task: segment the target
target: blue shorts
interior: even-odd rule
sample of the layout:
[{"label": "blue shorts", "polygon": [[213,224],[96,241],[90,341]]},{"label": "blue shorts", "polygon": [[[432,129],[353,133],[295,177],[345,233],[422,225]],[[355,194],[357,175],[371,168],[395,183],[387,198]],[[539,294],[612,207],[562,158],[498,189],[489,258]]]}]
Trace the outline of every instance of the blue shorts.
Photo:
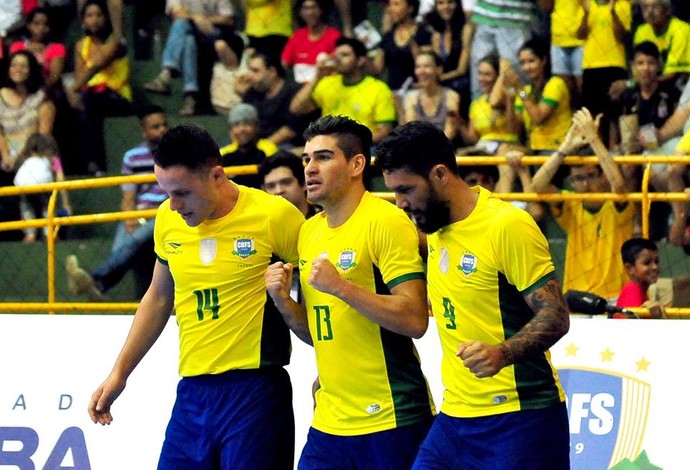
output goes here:
[{"label": "blue shorts", "polygon": [[338,436],[321,432],[312,427],[309,431],[306,444],[301,455],[297,470],[334,469],[350,470],[357,469],[396,470],[409,469],[413,463],[420,445],[424,439],[433,421],[432,416],[422,422],[385,431],[355,436]]},{"label": "blue shorts", "polygon": [[569,456],[569,427],[566,407],[564,403],[552,407],[535,410],[526,410],[485,417],[469,418],[454,418],[442,413],[438,415],[427,437],[422,444],[412,469],[513,470],[566,470],[570,469]]},{"label": "blue shorts", "polygon": [[217,375],[208,375],[184,378],[178,384],[176,400],[167,429],[158,466],[159,470],[243,469],[247,468],[292,470],[294,463],[294,418],[292,404],[292,389],[288,373],[282,368],[272,368],[248,370],[233,370]]},{"label": "blue shorts", "polygon": [[583,46],[565,47],[551,45],[551,54],[552,72],[554,75],[582,77],[583,73],[582,65],[583,55]]}]

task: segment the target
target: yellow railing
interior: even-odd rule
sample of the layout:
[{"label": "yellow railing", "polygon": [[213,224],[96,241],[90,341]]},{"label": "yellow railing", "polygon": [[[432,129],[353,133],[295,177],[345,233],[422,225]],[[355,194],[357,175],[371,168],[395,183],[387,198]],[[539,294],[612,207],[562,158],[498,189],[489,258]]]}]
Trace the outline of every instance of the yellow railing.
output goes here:
[{"label": "yellow railing", "polygon": [[[0,222],[0,231],[14,230],[29,227],[47,227],[47,249],[48,297],[47,302],[0,302],[0,313],[47,311],[51,313],[76,311],[85,312],[111,312],[134,311],[138,303],[80,303],[56,302],[55,281],[55,239],[58,229],[64,226],[111,222],[135,218],[153,218],[157,210],[125,211],[84,215],[73,215],[62,217],[55,217],[55,207],[59,190],[78,190],[116,186],[126,183],[150,183],[156,181],[153,174],[147,175],[122,176],[77,180],[21,187],[9,186],[0,188],[0,197],[34,193],[51,192],[46,218],[27,221]],[[569,194],[511,193],[496,193],[501,199],[531,202],[536,201],[588,200],[593,201],[605,201],[607,200],[640,202],[642,210],[642,236],[649,237],[649,212],[651,201],[688,201],[688,196],[684,193],[662,193],[649,191],[650,165],[656,163],[690,163],[688,157],[670,156],[618,156],[613,158],[618,164],[645,164],[640,192],[621,194],[605,193]],[[506,164],[507,160],[504,156],[481,157],[472,157],[464,156],[457,159],[459,165],[489,165]],[[248,165],[226,168],[226,174],[231,175],[256,174],[257,165]],[[564,164],[569,165],[598,164],[598,157],[564,157]],[[521,160],[524,165],[542,165],[549,157],[539,156],[526,156]],[[690,317],[690,308],[671,308],[666,310],[670,317]],[[392,201],[395,197],[389,192],[376,192],[375,195]],[[632,309],[641,316],[649,316],[647,309]]]}]

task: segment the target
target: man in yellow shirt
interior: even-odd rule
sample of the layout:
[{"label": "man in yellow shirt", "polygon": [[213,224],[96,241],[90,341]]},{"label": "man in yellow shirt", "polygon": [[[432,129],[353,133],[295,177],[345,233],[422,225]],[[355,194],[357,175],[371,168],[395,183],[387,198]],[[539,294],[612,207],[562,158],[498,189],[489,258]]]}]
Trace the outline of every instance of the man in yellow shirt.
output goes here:
[{"label": "man in yellow shirt", "polygon": [[299,468],[401,469],[410,467],[431,423],[434,408],[412,339],[423,336],[428,324],[425,283],[416,230],[404,213],[388,202],[375,197],[365,190],[362,176],[370,157],[371,133],[367,127],[345,116],[324,116],[311,124],[305,133],[304,161],[308,200],[323,207],[323,211],[308,219],[301,230],[298,243],[300,279],[304,303],[298,304],[289,295],[293,265],[278,263],[270,266],[266,275],[268,292],[292,329],[302,340],[314,346],[320,385],[315,394],[316,407],[307,442],[300,458]]},{"label": "man in yellow shirt", "polygon": [[[564,290],[572,289],[590,292],[611,300],[616,298],[627,278],[619,253],[621,245],[633,235],[633,225],[634,205],[627,201],[595,201],[565,200],[552,203],[551,210],[557,222],[567,234],[564,282]],[[584,108],[575,113],[572,126],[561,146],[539,169],[533,177],[532,189],[537,192],[558,192],[557,188],[552,185],[552,179],[563,162],[564,156],[572,153],[587,144],[591,147],[582,151],[588,155],[594,152],[599,158],[599,165],[588,165],[570,166],[570,181],[576,193],[589,193],[612,192],[620,194],[626,192],[626,183],[618,166],[610,157],[608,151],[597,132],[598,119],[593,120],[588,110]]]},{"label": "man in yellow shirt", "polygon": [[317,67],[317,74],[314,80],[304,85],[291,102],[290,111],[295,114],[305,114],[320,108],[323,115],[342,115],[347,116],[367,126],[373,134],[373,143],[376,144],[391,131],[396,121],[396,112],[392,92],[386,83],[364,73],[367,59],[365,46],[357,39],[342,37],[336,41],[335,60],[335,74],[327,75],[322,64]]},{"label": "man in yellow shirt", "polygon": [[157,257],[151,284],[138,308],[128,337],[110,374],[93,394],[88,410],[92,421],[103,425],[112,423],[111,406],[124,389],[129,376],[161,333],[174,309],[179,327],[180,349],[179,372],[182,377],[161,453],[158,469],[270,468],[293,469],[294,423],[289,376],[283,367],[289,360],[290,345],[289,332],[280,315],[267,302],[264,275],[273,255],[292,263],[297,262],[297,238],[304,216],[286,200],[255,189],[236,185],[225,176],[218,146],[207,132],[197,126],[183,125],[170,130],[160,142],[155,155],[155,172],[159,185],[170,196],[158,209],[154,231],[155,250]]},{"label": "man in yellow shirt", "polygon": [[425,122],[412,122],[396,129],[378,148],[377,165],[382,169],[386,186],[395,192],[396,204],[410,216],[421,231],[428,234],[427,284],[432,312],[436,321],[443,353],[441,372],[445,390],[442,408],[420,450],[412,469],[519,469],[548,470],[569,468],[569,435],[565,394],[550,360],[549,348],[569,330],[569,317],[545,238],[529,214],[495,197],[484,188],[467,186],[459,177],[452,144],[439,129]]}]

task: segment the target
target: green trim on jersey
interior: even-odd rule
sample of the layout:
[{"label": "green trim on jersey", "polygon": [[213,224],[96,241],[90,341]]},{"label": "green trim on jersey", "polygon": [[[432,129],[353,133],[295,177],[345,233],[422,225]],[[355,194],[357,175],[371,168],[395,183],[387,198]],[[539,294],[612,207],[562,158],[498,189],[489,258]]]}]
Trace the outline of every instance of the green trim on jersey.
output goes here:
[{"label": "green trim on jersey", "polygon": [[[551,366],[545,354],[539,354],[527,360],[513,364],[516,390],[520,404],[520,409],[537,409],[556,404],[560,402],[559,390],[554,381],[550,379],[552,374]],[[512,337],[520,330],[534,317],[534,313],[525,300],[523,294],[518,291],[516,287],[509,282],[504,274],[499,272],[497,282],[500,308],[503,328],[506,340]],[[554,273],[550,274],[541,278],[536,284],[548,277],[552,277]]]},{"label": "green trim on jersey", "polygon": [[421,280],[425,280],[425,275],[422,271],[418,273],[410,273],[396,278],[387,283],[388,289],[391,289],[400,284],[404,282],[417,279]]},{"label": "green trim on jersey", "polygon": [[[401,426],[411,425],[429,418],[433,416],[434,412],[428,386],[420,365],[420,360],[412,339],[402,335],[394,333],[381,327],[380,333],[387,374],[394,406],[396,425]],[[390,294],[389,286],[392,282],[385,284],[378,268],[374,264],[373,269],[377,294]],[[395,278],[409,280],[418,278],[413,274]]]},{"label": "green trim on jersey", "polygon": [[541,278],[536,281],[530,286],[521,292],[524,297],[534,292],[538,289],[545,285],[549,280],[556,278],[556,274],[555,271],[545,275]]}]

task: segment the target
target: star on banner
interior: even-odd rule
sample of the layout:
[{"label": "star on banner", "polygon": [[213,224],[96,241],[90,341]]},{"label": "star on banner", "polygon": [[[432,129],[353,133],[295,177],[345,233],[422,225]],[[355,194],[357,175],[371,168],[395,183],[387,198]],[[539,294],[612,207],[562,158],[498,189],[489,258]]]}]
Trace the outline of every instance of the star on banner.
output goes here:
[{"label": "star on banner", "polygon": [[566,352],[566,356],[576,356],[579,349],[574,343],[571,343],[570,345],[565,348]]},{"label": "star on banner", "polygon": [[643,356],[640,360],[635,363],[637,366],[637,370],[638,372],[643,371],[648,371],[648,368],[650,364]]},{"label": "star on banner", "polygon": [[605,349],[607,350],[605,350],[600,353],[602,362],[611,362],[615,353],[608,348]]}]

